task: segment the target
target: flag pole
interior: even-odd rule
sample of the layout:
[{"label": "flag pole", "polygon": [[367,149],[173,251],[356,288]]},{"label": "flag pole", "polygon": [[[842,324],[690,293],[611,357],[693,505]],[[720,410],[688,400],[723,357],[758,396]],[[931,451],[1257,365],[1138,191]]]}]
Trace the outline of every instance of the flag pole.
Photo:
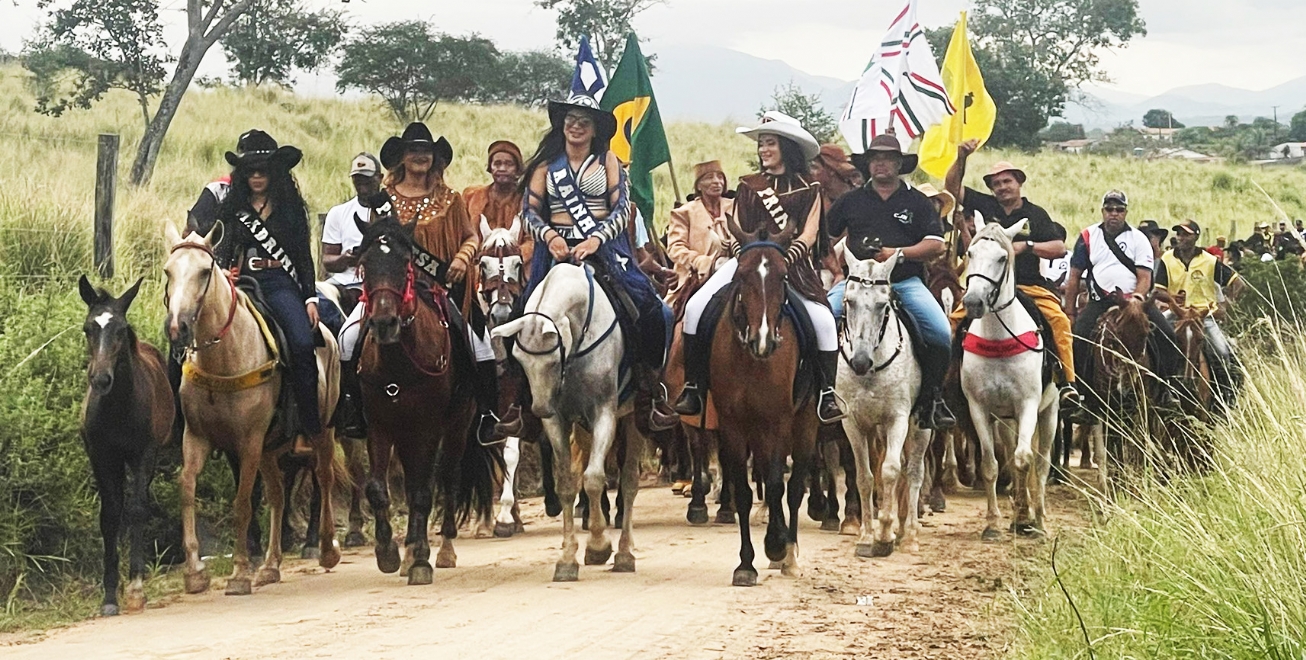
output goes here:
[{"label": "flag pole", "polygon": [[676,177],[673,162],[669,154],[667,162],[671,179],[676,205],[680,205],[682,198]]}]

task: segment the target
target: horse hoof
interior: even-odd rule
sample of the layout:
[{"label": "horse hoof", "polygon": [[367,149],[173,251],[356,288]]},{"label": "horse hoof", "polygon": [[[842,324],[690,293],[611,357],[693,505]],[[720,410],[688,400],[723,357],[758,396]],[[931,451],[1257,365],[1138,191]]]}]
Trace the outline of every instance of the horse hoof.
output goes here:
[{"label": "horse hoof", "polygon": [[553,518],[558,517],[562,511],[562,507],[556,496],[552,496],[546,495],[545,500],[545,508],[546,516]]},{"label": "horse hoof", "polygon": [[871,551],[872,557],[887,557],[891,555],[895,549],[893,542],[876,541],[872,544]]},{"label": "horse hoof", "polygon": [[344,547],[349,548],[365,546],[366,540],[363,534],[358,531],[351,531],[346,535],[344,542]]},{"label": "horse hoof", "polygon": [[301,552],[301,559],[312,560],[321,558],[321,552],[319,548],[315,546],[305,546]]},{"label": "horse hoof", "polygon": [[246,577],[240,578],[232,578],[228,580],[225,592],[227,596],[239,596],[250,595],[252,592],[252,585],[250,579]]},{"label": "horse hoof", "polygon": [[107,603],[102,605],[100,613],[101,615],[106,617],[119,615],[119,605]]},{"label": "horse hoof", "polygon": [[331,569],[338,565],[342,557],[338,542],[333,538],[325,550],[320,552],[319,566],[325,569]]},{"label": "horse hoof", "polygon": [[733,574],[732,585],[742,587],[751,587],[756,586],[758,576],[756,571],[741,569],[736,569]]},{"label": "horse hoof", "polygon": [[1034,538],[1041,537],[1045,535],[1044,531],[1040,529],[1033,523],[1025,522],[1016,525],[1015,530],[1016,534],[1022,537],[1029,538]]},{"label": "horse hoof", "polygon": [[457,561],[456,553],[451,545],[443,545],[438,552],[435,566],[438,568],[455,568]]},{"label": "horse hoof", "polygon": [[427,563],[424,562],[420,563],[416,563],[409,569],[407,578],[409,586],[418,585],[430,585],[433,581],[433,568]]},{"label": "horse hoof", "polygon": [[782,561],[776,560],[770,560],[768,566],[768,570],[779,570],[783,569],[783,565]]},{"label": "horse hoof", "polygon": [[147,600],[143,591],[133,591],[129,590],[126,595],[126,613],[131,614],[142,612],[145,608]]},{"label": "horse hoof", "polygon": [[830,519],[823,520],[820,527],[821,531],[834,532],[838,532],[841,528],[839,518],[828,518]]},{"label": "horse hoof", "polygon": [[859,536],[861,532],[861,526],[860,521],[852,518],[846,518],[840,527],[839,532],[840,535],[851,536]]},{"label": "horse hoof", "polygon": [[610,543],[604,547],[598,549],[587,547],[585,553],[585,565],[604,565],[612,555],[612,549]]},{"label": "horse hoof", "polygon": [[981,537],[984,542],[994,542],[1002,540],[1003,536],[1001,531],[991,527],[984,530]]},{"label": "horse hoof", "polygon": [[690,505],[688,509],[686,518],[689,524],[697,526],[708,525],[708,510],[706,506],[696,506]]},{"label": "horse hoof", "polygon": [[380,571],[387,574],[397,572],[400,568],[401,561],[397,544],[392,543],[388,545],[378,545],[375,549],[377,565]]},{"label": "horse hoof", "polygon": [[625,553],[618,553],[615,557],[612,571],[616,573],[635,573],[635,558],[633,554]]},{"label": "horse hoof", "polygon": [[871,558],[876,556],[873,552],[873,548],[872,544],[864,543],[857,543],[855,549],[855,556],[861,558]]},{"label": "horse hoof", "polygon": [[210,586],[210,578],[206,572],[196,572],[194,573],[186,573],[184,577],[184,586],[186,594],[195,594],[202,593],[208,590]]},{"label": "horse hoof", "polygon": [[496,538],[511,538],[515,532],[514,525],[510,523],[506,523],[496,522],[493,531],[493,536]]},{"label": "horse hoof", "polygon": [[281,578],[279,570],[276,568],[264,566],[257,574],[254,585],[259,587],[280,582]]},{"label": "horse hoof", "polygon": [[939,494],[930,498],[929,505],[930,510],[934,513],[942,513],[946,511],[946,498],[941,494]]},{"label": "horse hoof", "polygon": [[737,520],[735,513],[730,511],[718,511],[715,518],[716,524],[732,525],[736,524]]},{"label": "horse hoof", "polygon": [[555,572],[553,578],[553,582],[574,582],[578,580],[579,569],[579,565],[574,562],[569,563],[560,563],[555,566]]}]

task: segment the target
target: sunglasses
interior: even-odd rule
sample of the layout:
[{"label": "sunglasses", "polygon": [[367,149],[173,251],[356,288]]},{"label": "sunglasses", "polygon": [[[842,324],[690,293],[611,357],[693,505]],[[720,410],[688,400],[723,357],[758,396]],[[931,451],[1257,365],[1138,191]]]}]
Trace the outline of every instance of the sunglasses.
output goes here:
[{"label": "sunglasses", "polygon": [[564,118],[564,126],[571,127],[587,128],[593,126],[594,122],[590,117],[579,115],[568,114]]},{"label": "sunglasses", "polygon": [[1108,213],[1125,213],[1127,210],[1127,208],[1123,206],[1104,206],[1103,210]]}]

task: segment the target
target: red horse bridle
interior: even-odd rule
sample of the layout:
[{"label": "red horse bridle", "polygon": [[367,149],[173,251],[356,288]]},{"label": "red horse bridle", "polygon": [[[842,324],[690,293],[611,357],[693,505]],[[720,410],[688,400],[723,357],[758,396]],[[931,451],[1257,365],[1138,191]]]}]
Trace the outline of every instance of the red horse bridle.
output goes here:
[{"label": "red horse bridle", "polygon": [[[230,288],[231,300],[226,321],[215,337],[201,345],[193,345],[189,347],[192,351],[198,352],[219,343],[229,332],[233,324],[237,306],[238,293],[235,284],[229,277],[223,276]],[[203,244],[188,242],[183,242],[171,247],[170,254],[182,249],[193,249],[202,251],[211,258],[210,276],[206,281],[205,286],[197,301],[201,305],[208,292],[212,279],[212,271],[219,270],[216,257],[211,248]],[[195,315],[190,321],[194,324],[199,313],[198,308]],[[165,306],[169,306],[169,301],[165,300]]]},{"label": "red horse bridle", "polygon": [[415,270],[411,260],[407,265],[404,288],[402,291],[390,286],[378,286],[370,289],[364,284],[359,303],[365,306],[364,311],[365,316],[370,316],[372,307],[369,302],[386,293],[399,299],[399,309],[401,317],[401,325],[406,327],[411,324],[416,313]]}]

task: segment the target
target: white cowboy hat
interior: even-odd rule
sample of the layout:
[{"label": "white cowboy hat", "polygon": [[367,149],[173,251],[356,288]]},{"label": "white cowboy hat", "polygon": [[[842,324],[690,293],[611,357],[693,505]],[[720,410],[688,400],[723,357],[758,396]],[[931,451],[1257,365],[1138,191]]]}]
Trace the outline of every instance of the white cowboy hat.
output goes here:
[{"label": "white cowboy hat", "polygon": [[771,134],[787,138],[798,144],[802,151],[804,160],[810,161],[820,155],[820,144],[809,132],[804,129],[798,120],[781,112],[773,110],[765,112],[759,125],[751,128],[745,127],[738,127],[736,132],[756,141],[761,135]]}]

